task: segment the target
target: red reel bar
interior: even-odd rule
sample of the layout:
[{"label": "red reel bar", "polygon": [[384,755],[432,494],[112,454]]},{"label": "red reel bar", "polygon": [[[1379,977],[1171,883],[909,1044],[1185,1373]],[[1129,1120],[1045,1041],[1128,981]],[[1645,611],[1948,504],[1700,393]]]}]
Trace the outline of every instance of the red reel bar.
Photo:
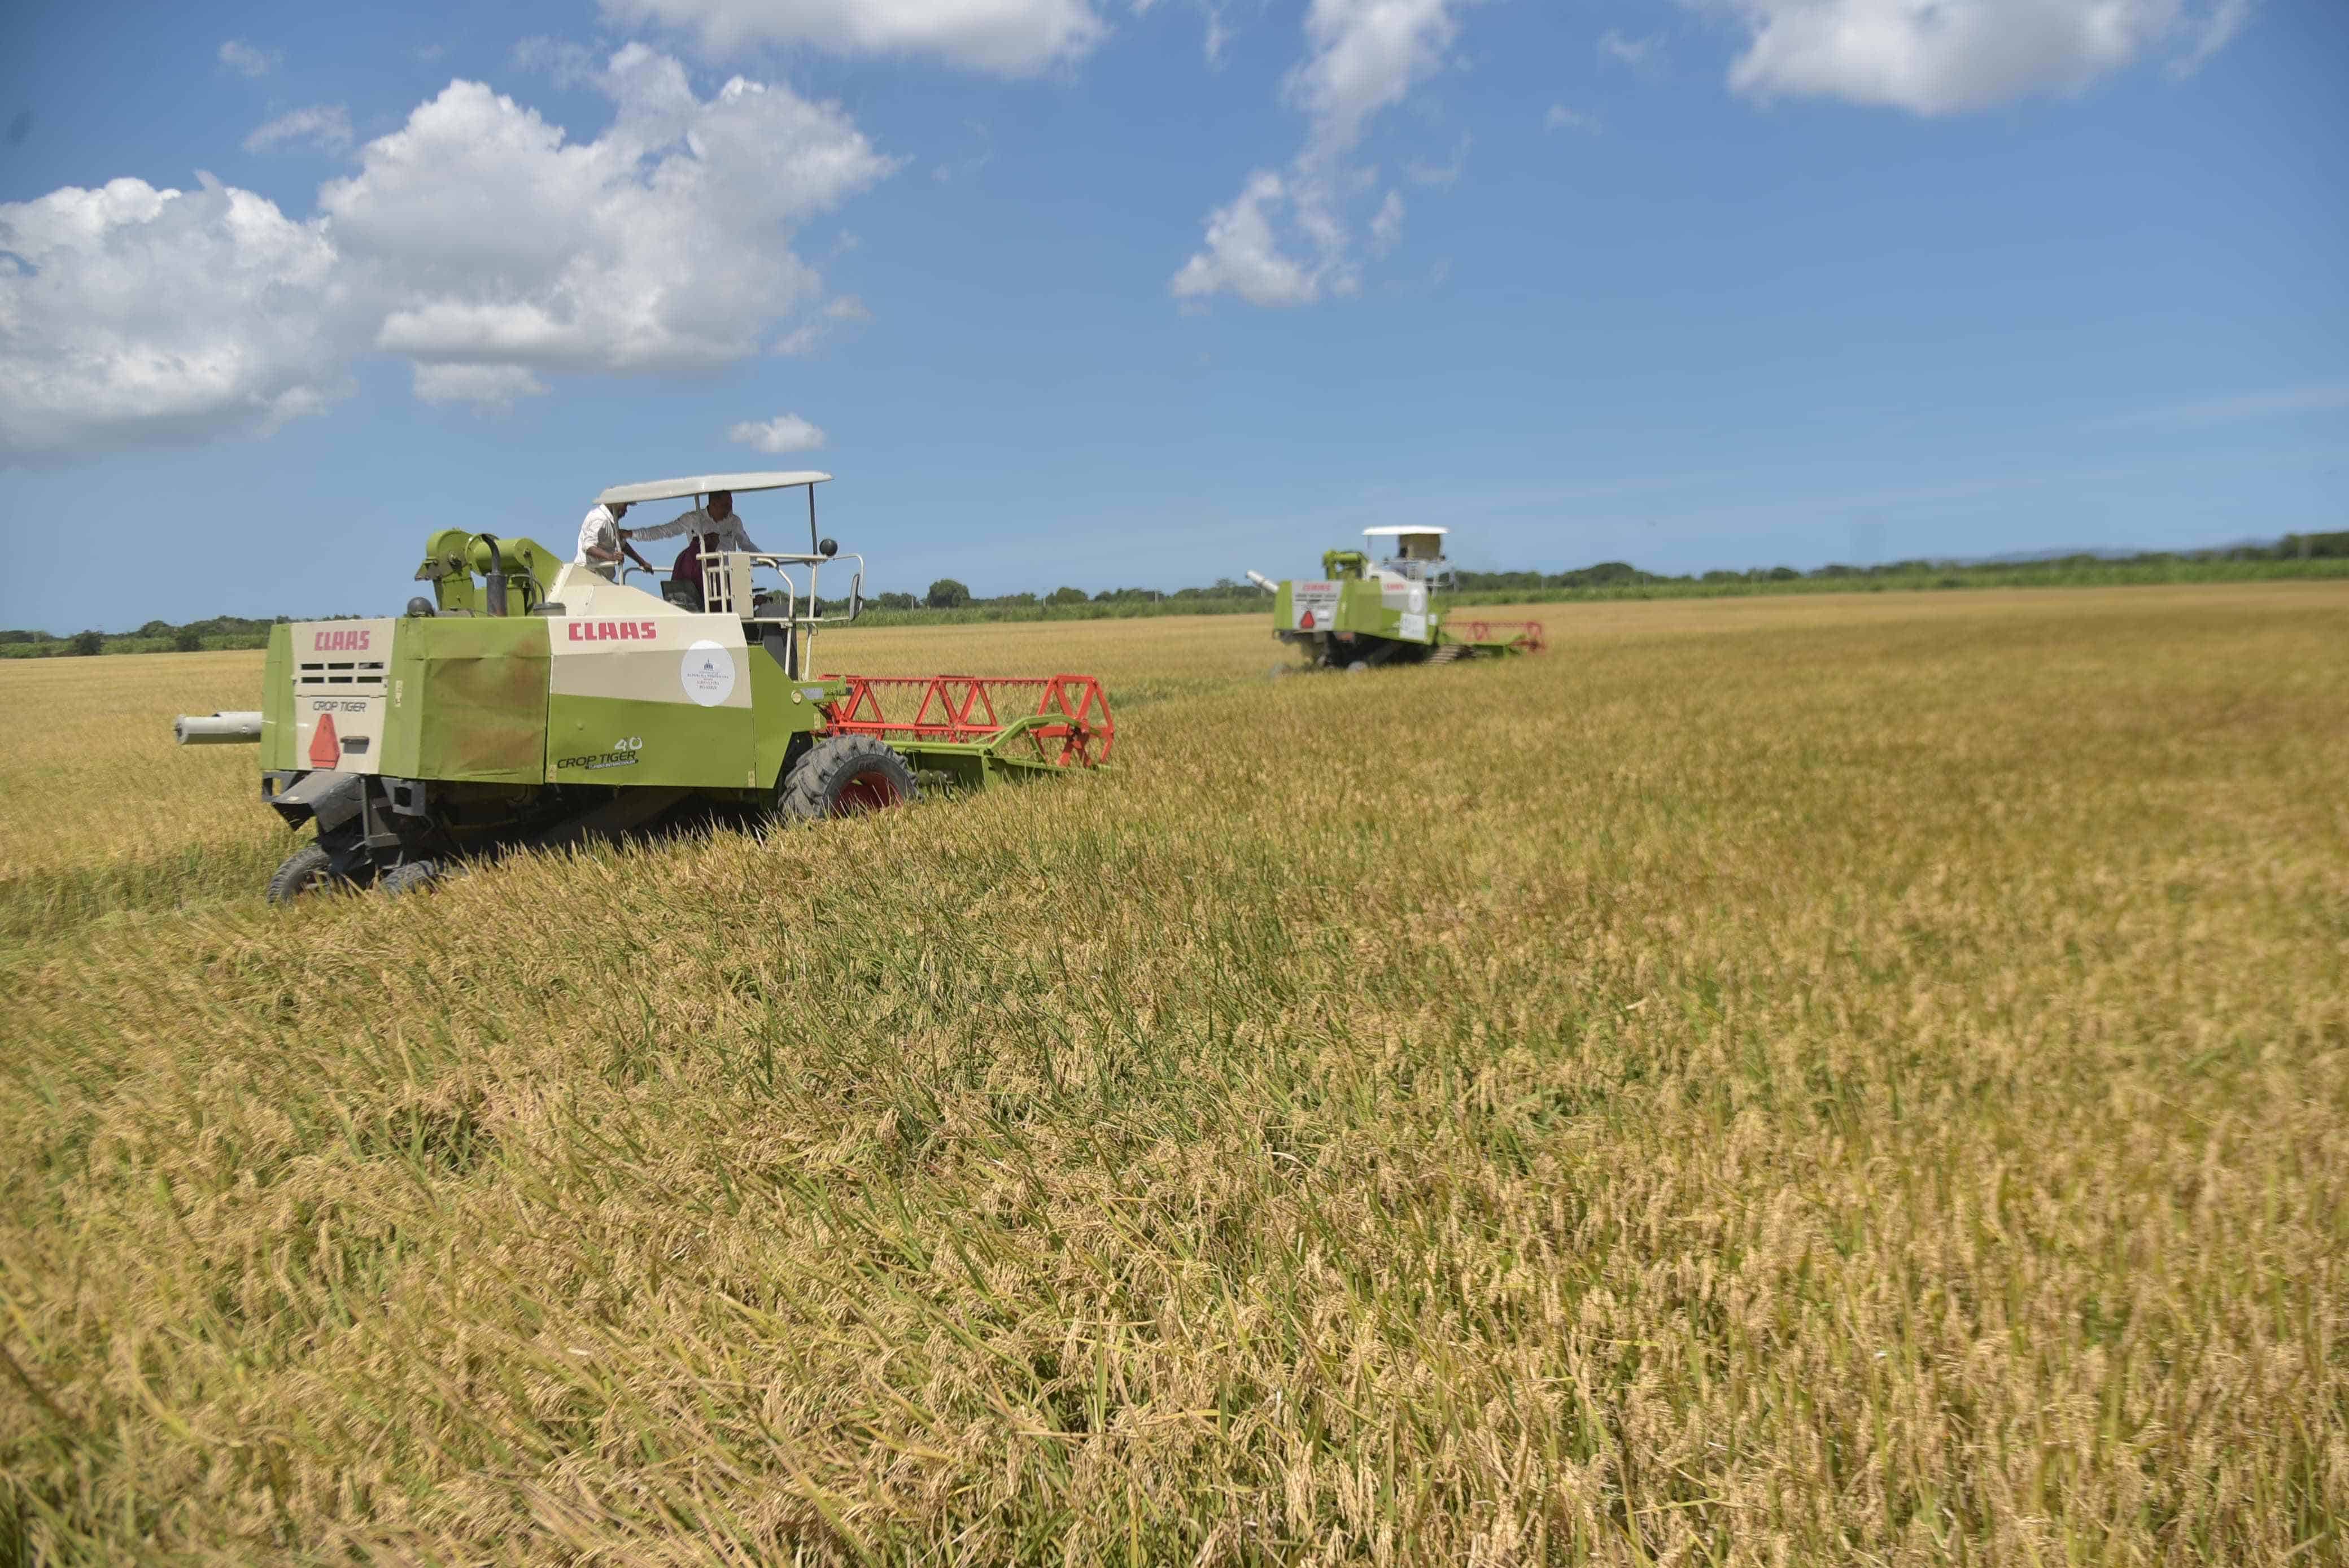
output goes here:
[{"label": "red reel bar", "polygon": [[869,734],[886,740],[966,743],[999,734],[1007,723],[1031,717],[1049,717],[1053,720],[1029,731],[1043,758],[1060,767],[1092,767],[1108,760],[1114,742],[1114,721],[1099,679],[1086,675],[1062,674],[1045,677],[824,676],[848,684],[848,694],[826,708],[830,727],[837,732]]},{"label": "red reel bar", "polygon": [[1462,621],[1455,618],[1445,622],[1446,628],[1458,639],[1474,643],[1503,642],[1519,645],[1533,654],[1544,651],[1547,645],[1544,624],[1537,621]]}]

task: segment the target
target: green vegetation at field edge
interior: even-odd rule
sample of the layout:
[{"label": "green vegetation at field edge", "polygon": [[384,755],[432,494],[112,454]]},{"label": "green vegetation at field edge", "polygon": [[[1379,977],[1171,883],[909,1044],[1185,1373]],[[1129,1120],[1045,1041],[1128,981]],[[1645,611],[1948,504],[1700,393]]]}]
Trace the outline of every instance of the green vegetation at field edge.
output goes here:
[{"label": "green vegetation at field edge", "polygon": [[[2005,588],[2104,587],[2349,578],[2349,531],[2283,537],[2275,542],[2192,552],[2145,552],[2121,559],[2082,554],[2030,562],[1940,562],[1915,560],[1867,567],[1832,563],[1806,573],[1786,566],[1671,577],[1612,561],[1562,573],[1459,571],[1450,603],[1467,605]],[[1228,580],[1168,593],[1131,586],[1088,595],[1074,587],[981,599],[950,578],[933,583],[926,596],[883,592],[868,600],[858,625],[874,627],[1107,620],[1154,616],[1264,613],[1270,600],[1261,590]],[[153,620],[132,633],[115,634],[87,631],[62,638],[42,631],[0,630],[0,658],[264,648],[269,622],[223,616],[181,625]],[[825,613],[845,611],[845,602],[822,601]]]},{"label": "green vegetation at field edge", "polygon": [[[1783,567],[1754,573],[1713,573],[1702,578],[1660,576],[1614,562],[1568,573],[1460,573],[1463,587],[1445,597],[1454,605],[1552,603],[2027,588],[2085,588],[2341,579],[2349,576],[2349,554],[2298,559],[2148,555],[2116,562],[2086,557],[2023,563],[1912,565],[1871,569],[1827,567],[1806,575]],[[1251,589],[1228,597],[1186,589],[1182,595],[1138,597],[1146,591],[1125,590],[1125,597],[1053,603],[1028,595],[942,609],[886,607],[871,601],[857,625],[881,627],[1123,619],[1168,615],[1265,614],[1270,596]]]},{"label": "green vegetation at field edge", "polygon": [[[221,615],[180,624],[154,619],[129,632],[111,634],[90,628],[62,638],[42,630],[0,629],[0,658],[31,658],[127,654],[252,650],[265,648],[271,625],[296,618],[284,615],[270,619]],[[347,614],[301,617],[318,620],[359,618]]]}]

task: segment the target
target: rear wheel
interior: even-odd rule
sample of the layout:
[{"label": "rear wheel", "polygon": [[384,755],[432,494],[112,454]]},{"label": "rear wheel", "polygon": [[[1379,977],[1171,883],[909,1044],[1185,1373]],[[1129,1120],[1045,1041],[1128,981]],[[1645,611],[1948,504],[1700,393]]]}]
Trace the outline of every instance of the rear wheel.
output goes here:
[{"label": "rear wheel", "polygon": [[335,882],[330,868],[331,857],[324,846],[314,841],[299,848],[281,864],[267,884],[266,896],[269,903],[281,905],[290,903],[303,895],[326,890]]},{"label": "rear wheel", "polygon": [[788,820],[808,820],[874,811],[913,801],[918,795],[917,782],[904,758],[878,738],[854,734],[829,738],[813,746],[790,768],[779,794],[778,813]]}]

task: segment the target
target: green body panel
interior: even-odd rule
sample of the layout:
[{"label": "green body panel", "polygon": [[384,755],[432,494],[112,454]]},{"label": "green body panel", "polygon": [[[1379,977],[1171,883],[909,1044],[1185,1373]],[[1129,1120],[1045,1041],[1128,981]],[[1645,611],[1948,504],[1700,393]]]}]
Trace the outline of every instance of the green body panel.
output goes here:
[{"label": "green body panel", "polygon": [[845,695],[847,684],[813,679],[792,681],[772,656],[754,647],[749,659],[755,730],[753,740],[755,786],[763,790],[774,789],[796,738],[823,727],[818,700]]},{"label": "green body panel", "polygon": [[757,788],[753,708],[558,693],[548,703],[546,777],[549,782],[622,786],[658,786],[738,790]]},{"label": "green body panel", "polygon": [[434,617],[404,619],[396,624],[388,683],[381,771],[393,776],[457,781],[530,784],[546,781],[549,653],[547,622],[536,617]]},{"label": "green body panel", "polygon": [[1381,583],[1374,579],[1342,581],[1340,585],[1338,631],[1425,644],[1433,639],[1428,634],[1406,639],[1402,629],[1402,610],[1385,605]]},{"label": "green body panel", "polygon": [[[1439,614],[1433,595],[1429,596],[1425,635],[1405,638],[1402,630],[1402,610],[1386,605],[1381,582],[1374,578],[1350,577],[1340,573],[1320,581],[1336,583],[1338,590],[1338,612],[1333,624],[1315,628],[1316,632],[1337,632],[1423,644],[1438,641]],[[1276,630],[1288,631],[1295,627],[1296,618],[1291,582],[1284,580],[1276,586],[1273,614]]]},{"label": "green body panel", "polygon": [[264,771],[290,770],[296,768],[290,625],[278,623],[271,630],[264,664],[263,712],[264,716],[259,767]]}]

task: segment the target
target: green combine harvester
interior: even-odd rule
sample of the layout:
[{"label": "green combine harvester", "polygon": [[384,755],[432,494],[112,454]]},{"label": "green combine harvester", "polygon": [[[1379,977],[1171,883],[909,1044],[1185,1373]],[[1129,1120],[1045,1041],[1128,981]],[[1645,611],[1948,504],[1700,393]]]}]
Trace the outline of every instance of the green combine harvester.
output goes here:
[{"label": "green combine harvester", "polygon": [[[611,488],[597,499],[607,505],[805,488],[809,540],[807,553],[700,550],[698,578],[640,586],[523,540],[450,530],[431,536],[417,577],[432,584],[401,616],[279,624],[271,634],[261,710],[178,720],[181,744],[258,743],[262,798],[293,827],[316,826],[267,884],[274,903],[330,887],[420,888],[461,861],[516,847],[555,847],[628,830],[689,804],[794,820],[874,810],[914,799],[924,789],[979,788],[1099,766],[1113,749],[1114,725],[1102,685],[1092,676],[895,677],[814,673],[816,631],[856,619],[863,606],[863,561],[816,535],[814,490],[829,474],[787,472],[712,475]],[[820,573],[852,569],[844,595],[827,611],[817,598]]]},{"label": "green combine harvester", "polygon": [[1444,606],[1439,596],[1454,583],[1442,550],[1447,530],[1442,527],[1386,526],[1365,529],[1365,550],[1334,550],[1324,553],[1321,581],[1272,581],[1252,571],[1249,579],[1274,594],[1275,635],[1281,642],[1308,648],[1317,666],[1359,672],[1387,665],[1450,663],[1463,658],[1508,656],[1542,652],[1547,643],[1539,622],[1501,622],[1468,617]]}]

